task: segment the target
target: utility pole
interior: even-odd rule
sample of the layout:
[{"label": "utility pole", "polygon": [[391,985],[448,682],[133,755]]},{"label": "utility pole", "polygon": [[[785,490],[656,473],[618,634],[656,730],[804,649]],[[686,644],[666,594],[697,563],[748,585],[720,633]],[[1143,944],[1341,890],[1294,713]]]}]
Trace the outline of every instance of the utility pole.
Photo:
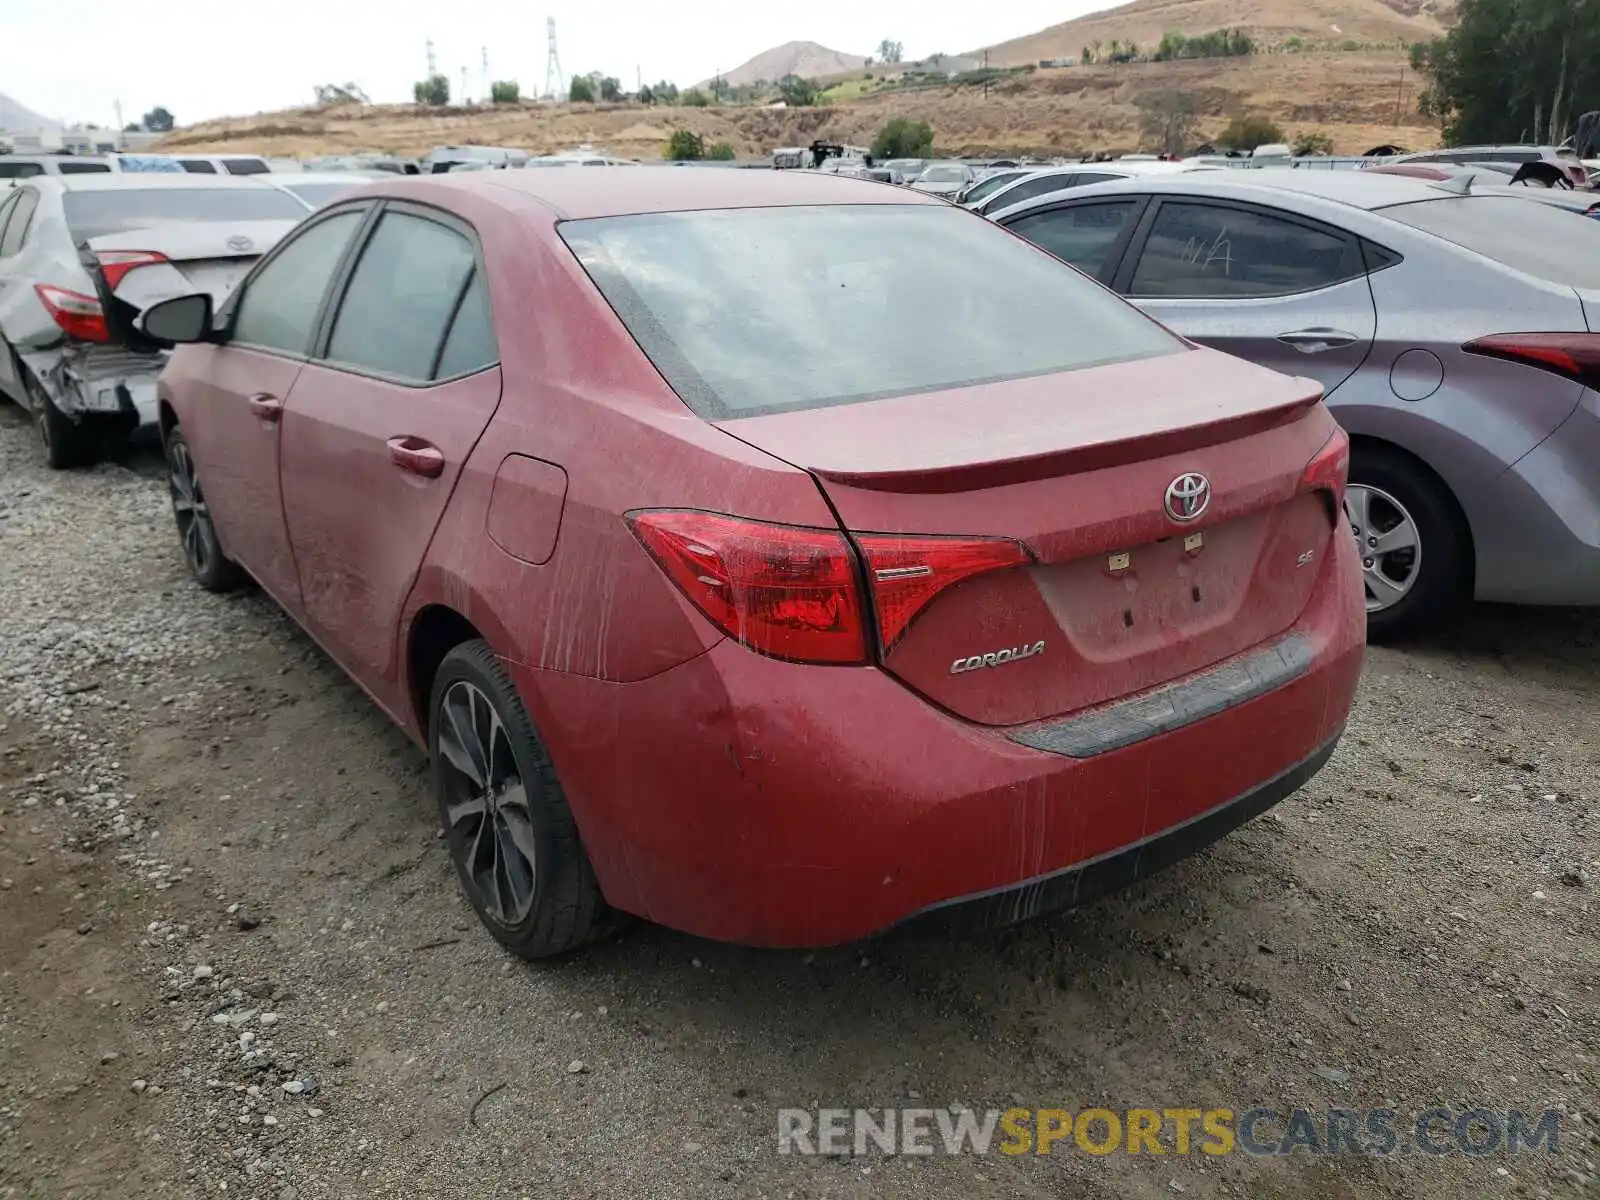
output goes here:
[{"label": "utility pole", "polygon": [[124,128],[123,111],[120,99],[117,99],[114,103],[115,116],[116,120],[116,129],[119,135],[118,140],[120,144],[120,135]]},{"label": "utility pole", "polygon": [[1397,97],[1395,113],[1393,124],[1397,127],[1400,123],[1405,83],[1405,67],[1402,65],[1397,86]]},{"label": "utility pole", "polygon": [[986,100],[989,93],[989,53],[987,49],[983,53],[983,95]]},{"label": "utility pole", "polygon": [[486,46],[481,48],[481,69],[482,73],[481,86],[482,96],[486,99],[490,97],[491,89],[489,59]]},{"label": "utility pole", "polygon": [[461,82],[461,104],[469,104],[468,87],[468,68],[464,65],[460,68]]},{"label": "utility pole", "polygon": [[430,38],[425,42],[426,52],[427,74],[430,79],[437,73],[435,51],[434,44]]}]

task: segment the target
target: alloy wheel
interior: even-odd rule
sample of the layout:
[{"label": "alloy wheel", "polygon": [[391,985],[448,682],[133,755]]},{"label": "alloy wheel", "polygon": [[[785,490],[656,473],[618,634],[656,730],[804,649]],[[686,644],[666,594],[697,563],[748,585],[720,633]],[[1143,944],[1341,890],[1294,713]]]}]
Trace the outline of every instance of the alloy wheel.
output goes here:
[{"label": "alloy wheel", "polygon": [[537,872],[536,836],[528,795],[513,754],[509,734],[489,697],[473,683],[459,679],[445,691],[438,715],[437,746],[443,772],[443,804],[447,834],[484,911],[502,926],[519,926],[533,909]]},{"label": "alloy wheel", "polygon": [[1416,522],[1408,510],[1394,495],[1377,487],[1351,483],[1346,490],[1345,510],[1361,559],[1367,612],[1371,614],[1392,607],[1410,593],[1418,578],[1422,564],[1422,548]]},{"label": "alloy wheel", "polygon": [[215,535],[208,507],[205,501],[188,447],[183,441],[174,439],[169,446],[169,486],[174,514],[188,563],[196,576],[204,576],[213,564],[217,553]]}]

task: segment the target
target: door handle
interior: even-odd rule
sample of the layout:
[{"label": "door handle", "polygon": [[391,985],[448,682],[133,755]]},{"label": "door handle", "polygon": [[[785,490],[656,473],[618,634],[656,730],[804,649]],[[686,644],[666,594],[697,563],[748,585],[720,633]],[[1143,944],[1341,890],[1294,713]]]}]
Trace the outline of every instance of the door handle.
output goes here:
[{"label": "door handle", "polygon": [[251,413],[265,423],[275,424],[280,421],[284,406],[282,400],[268,393],[257,393],[250,396],[248,402]]},{"label": "door handle", "polygon": [[391,461],[402,470],[427,478],[437,478],[444,471],[445,459],[442,451],[421,439],[410,435],[390,437],[387,444]]},{"label": "door handle", "polygon": [[1292,347],[1303,354],[1312,354],[1324,352],[1331,349],[1348,347],[1358,340],[1357,335],[1331,328],[1317,327],[1278,334],[1276,340]]}]

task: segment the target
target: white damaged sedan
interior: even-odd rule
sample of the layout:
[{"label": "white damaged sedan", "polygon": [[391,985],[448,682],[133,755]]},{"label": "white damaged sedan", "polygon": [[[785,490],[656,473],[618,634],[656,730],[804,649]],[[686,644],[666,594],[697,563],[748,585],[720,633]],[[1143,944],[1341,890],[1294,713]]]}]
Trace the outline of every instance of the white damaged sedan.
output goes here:
[{"label": "white damaged sedan", "polygon": [[252,179],[157,173],[102,173],[26,178],[0,193],[0,392],[33,413],[49,465],[62,468],[92,463],[107,436],[124,437],[157,422],[156,382],[166,353],[135,329],[133,318],[150,305],[175,296],[206,290],[219,306],[252,265],[306,214],[304,203]]}]

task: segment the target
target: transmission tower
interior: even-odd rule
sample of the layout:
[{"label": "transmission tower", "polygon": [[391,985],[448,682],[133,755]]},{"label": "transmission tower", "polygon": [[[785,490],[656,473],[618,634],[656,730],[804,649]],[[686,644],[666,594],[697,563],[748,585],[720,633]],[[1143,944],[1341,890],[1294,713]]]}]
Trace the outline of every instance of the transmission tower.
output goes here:
[{"label": "transmission tower", "polygon": [[482,78],[481,82],[483,99],[489,99],[491,92],[490,69],[487,48],[482,47],[481,52],[481,62]]},{"label": "transmission tower", "polygon": [[548,17],[547,21],[548,43],[545,94],[549,99],[560,99],[565,93],[565,86],[561,69],[557,45],[556,24],[554,17]]},{"label": "transmission tower", "polygon": [[460,99],[462,104],[470,103],[468,91],[468,68],[464,65],[460,68],[461,82],[461,94]]},{"label": "transmission tower", "polygon": [[437,73],[436,66],[436,56],[433,42],[430,38],[426,43],[426,51],[427,73],[430,79]]}]

